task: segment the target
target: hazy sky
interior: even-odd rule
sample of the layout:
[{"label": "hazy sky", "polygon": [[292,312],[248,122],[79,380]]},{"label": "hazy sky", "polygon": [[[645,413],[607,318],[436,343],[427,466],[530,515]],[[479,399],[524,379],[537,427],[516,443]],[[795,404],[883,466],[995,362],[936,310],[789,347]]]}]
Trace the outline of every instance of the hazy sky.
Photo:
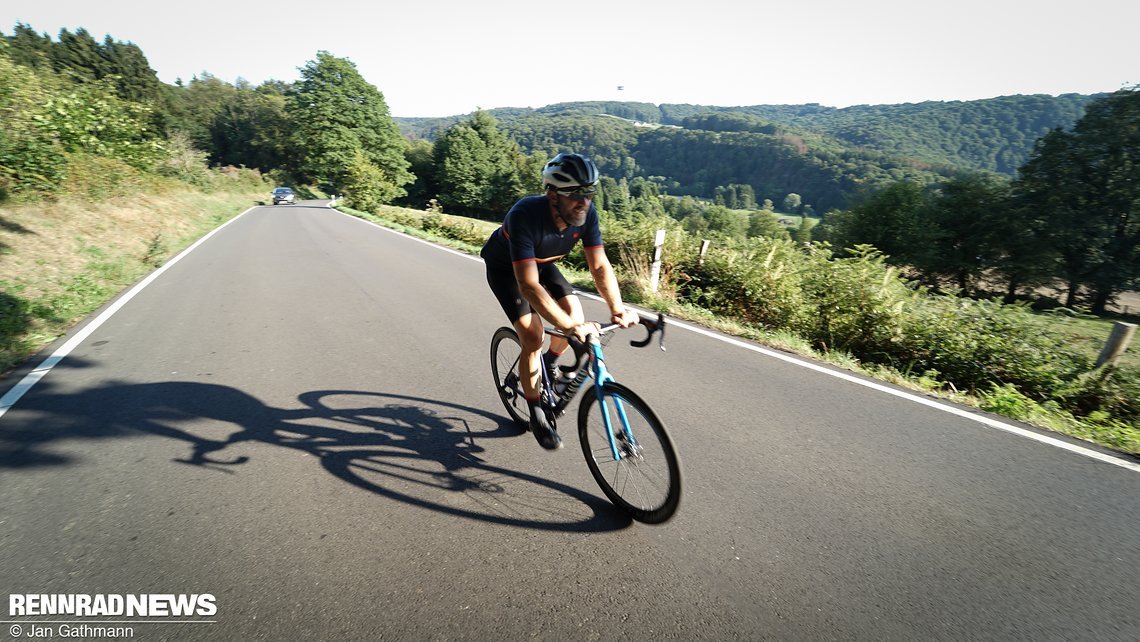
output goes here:
[{"label": "hazy sky", "polygon": [[737,105],[820,103],[831,106],[976,99],[1005,95],[1109,92],[1140,82],[1140,3],[1135,0],[1084,0],[1060,9],[1020,0],[968,0],[934,2],[890,0],[788,0],[777,4],[746,0],[658,1],[636,0],[485,0],[380,0],[372,3],[344,0],[258,2],[207,0],[169,3],[120,0],[4,0],[0,5],[0,31],[9,36],[18,21],[57,38],[60,29],[85,27],[98,41],[107,36],[138,44],[164,83],[208,73],[226,81],[297,80],[300,68],[322,50],[355,63],[362,76],[382,92],[394,116],[436,116],[466,114],[477,108],[536,107],[564,101],[615,100],[731,106]]}]

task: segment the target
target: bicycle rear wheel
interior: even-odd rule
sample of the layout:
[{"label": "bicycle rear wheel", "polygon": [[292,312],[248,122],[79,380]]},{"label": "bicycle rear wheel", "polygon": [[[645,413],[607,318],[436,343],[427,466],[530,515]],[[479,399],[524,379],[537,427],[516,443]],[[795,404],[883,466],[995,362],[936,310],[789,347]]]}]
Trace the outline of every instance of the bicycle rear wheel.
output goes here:
[{"label": "bicycle rear wheel", "polygon": [[[606,382],[603,387],[603,398],[600,402],[595,387],[588,389],[579,408],[578,424],[581,447],[591,473],[607,497],[617,506],[628,513],[637,521],[656,524],[670,519],[678,508],[681,494],[681,473],[679,459],[672,442],[660,420],[644,401],[626,387],[615,382]],[[608,417],[615,435],[620,456],[615,459],[602,416]]]},{"label": "bicycle rear wheel", "polygon": [[509,415],[522,428],[529,426],[529,413],[526,400],[523,396],[518,367],[521,354],[521,345],[515,331],[508,327],[501,327],[493,335],[490,349],[491,367],[496,389]]}]

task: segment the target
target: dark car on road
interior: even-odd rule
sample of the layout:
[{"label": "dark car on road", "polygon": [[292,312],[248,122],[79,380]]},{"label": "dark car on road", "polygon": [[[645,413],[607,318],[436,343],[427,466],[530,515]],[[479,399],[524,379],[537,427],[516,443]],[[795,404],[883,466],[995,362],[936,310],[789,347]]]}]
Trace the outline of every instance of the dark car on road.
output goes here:
[{"label": "dark car on road", "polygon": [[273,204],[276,205],[283,203],[294,204],[295,200],[295,195],[292,189],[285,187],[277,187],[272,193]]}]

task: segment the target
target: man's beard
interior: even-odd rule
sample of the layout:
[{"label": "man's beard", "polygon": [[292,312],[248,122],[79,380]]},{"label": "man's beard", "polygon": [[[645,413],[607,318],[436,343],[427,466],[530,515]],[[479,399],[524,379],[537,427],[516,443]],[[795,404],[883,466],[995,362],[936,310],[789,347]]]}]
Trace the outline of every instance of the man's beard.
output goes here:
[{"label": "man's beard", "polygon": [[568,208],[563,209],[560,207],[559,212],[560,216],[565,223],[569,226],[579,227],[584,225],[588,214],[588,208],[584,208],[581,213],[576,215],[572,209]]}]

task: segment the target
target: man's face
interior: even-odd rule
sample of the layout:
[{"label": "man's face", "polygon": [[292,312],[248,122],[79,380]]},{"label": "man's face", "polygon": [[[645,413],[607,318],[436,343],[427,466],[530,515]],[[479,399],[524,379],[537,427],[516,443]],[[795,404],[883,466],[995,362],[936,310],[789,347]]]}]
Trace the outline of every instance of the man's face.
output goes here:
[{"label": "man's face", "polygon": [[565,196],[555,191],[555,205],[559,215],[569,226],[580,226],[584,225],[592,200],[592,196],[585,196],[578,194],[570,196]]}]

